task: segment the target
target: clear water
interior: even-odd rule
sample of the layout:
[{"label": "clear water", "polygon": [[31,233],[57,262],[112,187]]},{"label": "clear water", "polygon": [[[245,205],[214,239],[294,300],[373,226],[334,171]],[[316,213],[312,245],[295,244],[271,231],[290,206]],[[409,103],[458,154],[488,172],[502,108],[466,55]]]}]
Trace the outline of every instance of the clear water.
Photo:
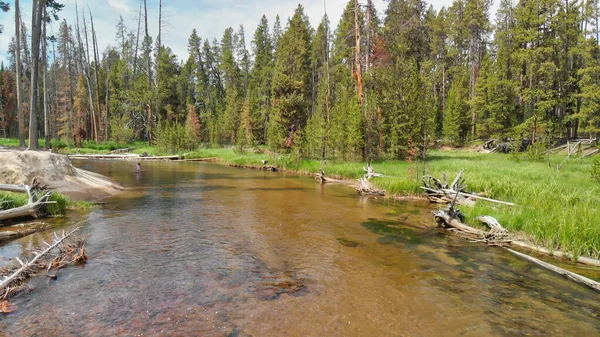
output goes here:
[{"label": "clear water", "polygon": [[[434,228],[429,205],[357,197],[348,186],[319,186],[311,178],[232,168],[217,164],[165,162],[143,163],[142,173],[136,174],[133,162],[83,161],[75,163],[80,167],[110,176],[128,187],[127,191],[106,200],[107,204],[84,216],[82,234],[88,235],[88,264],[59,271],[57,281],[41,276],[31,282],[35,289],[12,300],[18,310],[0,318],[0,336],[520,336],[600,336],[600,295],[517,258],[500,249],[441,234]],[[0,263],[40,243],[52,231],[47,231],[0,246]],[[580,271],[600,278],[597,270]]]}]

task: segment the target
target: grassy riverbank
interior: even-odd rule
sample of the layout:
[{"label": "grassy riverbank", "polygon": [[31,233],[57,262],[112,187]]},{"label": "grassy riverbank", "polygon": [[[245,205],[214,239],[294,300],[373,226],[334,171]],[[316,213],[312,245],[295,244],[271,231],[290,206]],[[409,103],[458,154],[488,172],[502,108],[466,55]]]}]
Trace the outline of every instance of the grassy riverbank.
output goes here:
[{"label": "grassy riverbank", "polygon": [[[91,204],[87,202],[74,202],[68,197],[62,194],[54,192],[47,200],[55,202],[45,206],[49,214],[55,216],[65,214],[67,210],[84,209],[91,207]],[[3,210],[23,206],[27,204],[28,198],[27,194],[23,193],[17,193],[0,191],[0,205]]]},{"label": "grassy riverbank", "polygon": [[[571,159],[563,163],[565,156],[559,155],[539,161],[527,160],[521,155],[485,154],[466,151],[453,150],[449,151],[430,151],[426,164],[426,174],[440,177],[445,172],[451,181],[462,168],[469,192],[486,192],[489,197],[516,203],[517,208],[480,201],[473,208],[463,206],[462,210],[467,216],[467,223],[476,224],[475,217],[482,215],[494,216],[511,231],[521,231],[535,238],[536,243],[552,249],[564,249],[576,255],[600,257],[600,226],[596,220],[600,218],[600,184],[590,178],[593,159]],[[194,158],[204,158],[217,157],[221,163],[260,166],[262,160],[268,160],[270,164],[305,173],[315,173],[322,167],[328,176],[355,178],[362,176],[364,163],[346,162],[323,162],[312,160],[294,160],[290,155],[280,155],[250,151],[242,154],[231,149],[201,149],[188,155]],[[400,195],[422,194],[420,180],[423,170],[422,163],[411,163],[404,161],[383,161],[372,163],[376,171],[386,175],[382,178],[376,178],[372,181],[389,194]],[[134,153],[162,154],[142,142],[125,145],[85,143],[81,153],[100,153],[123,147],[130,147]],[[62,148],[61,152],[76,152],[71,148]],[[555,168],[562,163],[559,171]]]}]

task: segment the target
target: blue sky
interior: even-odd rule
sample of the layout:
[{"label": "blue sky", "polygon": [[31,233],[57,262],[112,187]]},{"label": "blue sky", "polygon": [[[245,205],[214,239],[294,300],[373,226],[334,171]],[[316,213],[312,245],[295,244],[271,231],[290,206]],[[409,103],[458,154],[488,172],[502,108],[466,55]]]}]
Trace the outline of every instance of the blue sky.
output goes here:
[{"label": "blue sky", "polygon": [[[284,26],[298,4],[302,4],[313,26],[317,25],[324,13],[324,0],[163,0],[164,24],[163,44],[171,47],[180,60],[187,58],[187,39],[195,27],[200,37],[211,40],[215,38],[220,39],[225,28],[232,26],[236,31],[242,23],[246,33],[246,40],[249,44],[262,15],[266,15],[272,28],[276,14],[279,14]],[[88,5],[93,15],[101,53],[110,45],[117,45],[115,40],[116,26],[119,16],[123,17],[128,28],[132,30],[137,30],[137,19],[140,0],[77,0],[78,7],[87,11]],[[8,0],[12,9],[7,13],[0,13],[0,24],[4,24],[4,33],[0,35],[0,60],[6,60],[9,42],[14,34],[14,0]],[[335,27],[348,0],[325,0],[328,14]],[[148,0],[150,34],[155,37],[157,33],[158,19],[158,0]],[[60,0],[66,6],[59,15],[71,24],[75,23],[75,0]],[[21,0],[22,16],[29,29],[31,18],[31,0]],[[449,5],[452,0],[433,0],[427,2],[433,4],[435,8]],[[373,0],[381,15],[387,6],[386,0]],[[48,33],[50,35],[57,29],[58,24],[53,24]],[[362,4],[367,0],[361,0]]]}]

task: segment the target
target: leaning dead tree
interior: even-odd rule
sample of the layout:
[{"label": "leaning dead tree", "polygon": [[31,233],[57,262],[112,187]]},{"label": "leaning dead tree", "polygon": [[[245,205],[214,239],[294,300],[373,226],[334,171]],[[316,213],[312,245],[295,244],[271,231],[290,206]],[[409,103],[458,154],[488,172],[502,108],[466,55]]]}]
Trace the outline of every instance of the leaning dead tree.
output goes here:
[{"label": "leaning dead tree", "polygon": [[42,192],[37,185],[32,186],[22,185],[24,186],[5,184],[0,184],[0,190],[18,193],[26,193],[28,196],[28,201],[26,205],[21,206],[0,211],[0,221],[26,217],[32,217],[36,218],[45,212],[45,205],[55,203],[55,201],[47,201],[53,192]]}]

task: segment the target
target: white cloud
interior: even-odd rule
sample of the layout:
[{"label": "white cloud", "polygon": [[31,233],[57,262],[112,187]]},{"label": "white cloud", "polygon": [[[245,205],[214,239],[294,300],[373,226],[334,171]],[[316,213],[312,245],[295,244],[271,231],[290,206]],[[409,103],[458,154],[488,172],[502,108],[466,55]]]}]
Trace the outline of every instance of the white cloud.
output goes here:
[{"label": "white cloud", "polygon": [[132,10],[131,9],[127,3],[126,0],[108,0],[108,3],[110,7],[119,11],[129,12]]}]

